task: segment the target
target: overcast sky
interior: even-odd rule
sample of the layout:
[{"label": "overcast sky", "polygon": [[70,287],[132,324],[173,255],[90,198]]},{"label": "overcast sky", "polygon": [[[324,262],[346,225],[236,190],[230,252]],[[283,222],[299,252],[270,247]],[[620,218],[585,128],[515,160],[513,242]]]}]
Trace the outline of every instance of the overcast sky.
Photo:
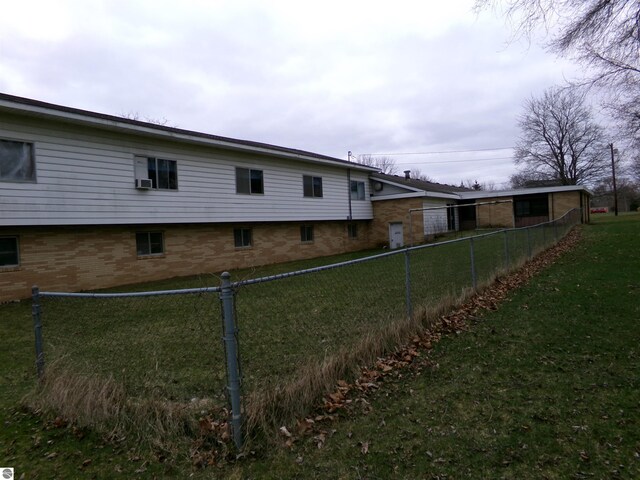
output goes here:
[{"label": "overcast sky", "polygon": [[511,42],[511,29],[502,16],[492,11],[474,14],[472,0],[426,1],[285,1],[201,0],[163,1],[75,0],[3,2],[0,18],[0,92],[103,113],[137,115],[142,119],[167,120],[168,125],[213,134],[295,148],[347,159],[347,154],[394,154],[399,170],[416,169],[438,181],[455,185],[467,180],[503,184],[514,171],[511,149],[519,133],[516,120],[525,99],[576,75],[577,69],[541,49],[536,42]]}]

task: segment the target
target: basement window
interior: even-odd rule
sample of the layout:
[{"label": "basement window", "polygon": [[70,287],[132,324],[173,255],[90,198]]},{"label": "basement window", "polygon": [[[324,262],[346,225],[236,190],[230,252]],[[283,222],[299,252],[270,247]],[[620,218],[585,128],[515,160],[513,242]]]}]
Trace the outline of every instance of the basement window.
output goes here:
[{"label": "basement window", "polygon": [[0,237],[0,267],[15,267],[19,265],[19,251],[18,238],[14,236],[10,237]]},{"label": "basement window", "polygon": [[313,226],[311,225],[304,225],[300,227],[300,234],[301,242],[304,243],[312,243],[314,239],[314,233]]},{"label": "basement window", "polygon": [[234,244],[236,248],[248,248],[252,246],[252,232],[251,228],[235,228],[234,231]]},{"label": "basement window", "polygon": [[138,256],[143,256],[162,255],[164,252],[163,232],[138,232],[136,235],[136,250]]}]

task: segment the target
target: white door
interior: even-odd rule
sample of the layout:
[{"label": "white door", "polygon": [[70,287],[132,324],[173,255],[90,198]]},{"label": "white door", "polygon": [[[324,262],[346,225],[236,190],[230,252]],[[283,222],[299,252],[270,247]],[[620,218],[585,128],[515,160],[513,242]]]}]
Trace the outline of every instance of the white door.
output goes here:
[{"label": "white door", "polygon": [[391,249],[399,248],[404,246],[403,231],[403,224],[400,222],[396,223],[389,223],[389,244]]}]

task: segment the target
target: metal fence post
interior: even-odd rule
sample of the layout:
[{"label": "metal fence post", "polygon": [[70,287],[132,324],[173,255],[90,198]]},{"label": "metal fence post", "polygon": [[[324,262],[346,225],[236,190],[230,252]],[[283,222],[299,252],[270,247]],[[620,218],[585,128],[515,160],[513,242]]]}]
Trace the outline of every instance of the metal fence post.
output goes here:
[{"label": "metal fence post", "polygon": [[231,286],[231,274],[225,271],[221,276],[222,280],[220,296],[222,307],[223,324],[224,334],[223,339],[226,355],[228,388],[231,406],[231,421],[232,437],[237,448],[241,449],[243,444],[241,402],[239,356],[238,341],[238,331],[235,323],[234,292]]},{"label": "metal fence post", "polygon": [[476,267],[475,263],[474,242],[473,237],[470,237],[470,253],[471,267],[472,285],[474,290],[476,290],[477,286],[477,282]]},{"label": "metal fence post", "polygon": [[526,229],[527,233],[527,239],[528,257],[530,258],[532,257],[532,253],[531,236],[531,227],[527,227]]},{"label": "metal fence post", "polygon": [[509,252],[508,231],[504,229],[504,241],[505,261],[505,270],[509,272],[510,263]]},{"label": "metal fence post", "polygon": [[405,251],[405,288],[406,306],[407,318],[411,320],[412,314],[411,289],[411,282],[410,259],[409,250],[408,247]]},{"label": "metal fence post", "polygon": [[33,285],[32,290],[32,315],[34,327],[36,362],[36,368],[38,377],[41,381],[44,374],[44,356],[42,334],[41,312],[39,287]]}]

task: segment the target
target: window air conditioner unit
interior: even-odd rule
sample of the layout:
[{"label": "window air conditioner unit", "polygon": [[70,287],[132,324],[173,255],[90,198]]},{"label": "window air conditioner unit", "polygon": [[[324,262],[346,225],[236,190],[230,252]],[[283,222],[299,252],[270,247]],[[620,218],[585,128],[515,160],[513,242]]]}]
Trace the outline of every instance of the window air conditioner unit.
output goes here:
[{"label": "window air conditioner unit", "polygon": [[152,187],[152,180],[150,179],[136,179],[135,181],[135,185],[137,189],[151,189]]}]

